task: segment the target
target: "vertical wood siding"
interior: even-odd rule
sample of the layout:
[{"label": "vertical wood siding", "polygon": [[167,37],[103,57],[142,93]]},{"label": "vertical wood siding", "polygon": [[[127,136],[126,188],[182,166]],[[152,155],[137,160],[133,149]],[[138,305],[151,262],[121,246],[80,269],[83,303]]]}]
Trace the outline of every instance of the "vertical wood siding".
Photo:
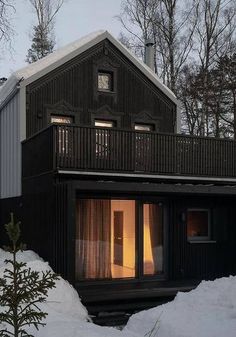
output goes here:
[{"label": "vertical wood siding", "polygon": [[20,130],[19,97],[20,97],[18,92],[11,100],[0,112],[0,198],[6,198],[20,196],[21,194],[21,153]]},{"label": "vertical wood siding", "polygon": [[[156,127],[156,131],[167,132],[174,132],[174,127],[176,115],[176,106],[137,68],[120,52],[110,43],[104,41],[49,73],[40,79],[30,84],[27,88],[27,136],[30,136],[48,125],[50,112],[57,113],[70,113],[75,114],[76,124],[93,126],[94,122],[94,118],[109,118],[119,122],[117,127],[132,129],[134,122],[153,123]],[[114,92],[110,93],[99,92],[97,88],[97,71],[110,66],[109,64],[113,65],[115,87]]]},{"label": "vertical wood siding", "polygon": [[[236,235],[234,202],[230,198],[228,201],[212,196],[211,199],[202,199],[198,197],[192,198],[181,197],[177,200],[173,200],[172,209],[174,215],[170,230],[171,246],[171,264],[170,277],[174,279],[213,279],[217,277],[227,276],[236,272],[235,261],[236,248],[234,240]],[[214,242],[204,243],[189,243],[187,237],[186,218],[186,209],[191,207],[204,208],[208,208],[210,211],[211,240]]]}]

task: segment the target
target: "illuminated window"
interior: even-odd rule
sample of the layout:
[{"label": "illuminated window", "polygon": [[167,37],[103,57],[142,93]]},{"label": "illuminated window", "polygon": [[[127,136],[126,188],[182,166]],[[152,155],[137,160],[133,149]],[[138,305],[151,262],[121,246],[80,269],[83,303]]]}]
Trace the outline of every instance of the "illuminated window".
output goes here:
[{"label": "illuminated window", "polygon": [[98,72],[98,90],[103,91],[109,91],[107,92],[113,91],[113,77],[112,73],[106,72]]},{"label": "illuminated window", "polygon": [[134,125],[134,129],[137,131],[153,131],[153,125],[145,124],[141,124],[137,123]]},{"label": "illuminated window", "polygon": [[163,259],[163,247],[164,243],[163,230],[163,208],[161,204],[154,204],[150,203],[150,204],[145,203],[143,206],[143,269],[144,275],[155,275],[162,274],[164,270]]},{"label": "illuminated window", "polygon": [[58,126],[58,140],[57,144],[58,146],[58,150],[59,154],[69,154],[70,147],[69,146],[69,131],[67,126],[65,125],[72,124],[73,122],[73,117],[69,116],[55,115],[51,115],[51,123],[58,124],[65,124],[64,126],[62,125]]},{"label": "illuminated window", "polygon": [[113,121],[99,120],[95,120],[95,126],[98,127],[106,127],[110,128],[114,127],[114,123]]},{"label": "illuminated window", "polygon": [[71,124],[73,123],[73,119],[72,117],[57,115],[51,115],[51,123],[62,124]]},{"label": "illuminated window", "polygon": [[136,232],[135,227],[135,200],[119,200],[97,199],[79,199],[76,203],[76,279],[110,279],[135,278],[136,261],[135,254],[136,250],[135,246],[136,242],[135,236]]},{"label": "illuminated window", "polygon": [[188,209],[187,212],[187,234],[188,240],[199,240],[197,241],[205,240],[209,240],[210,238],[210,213],[208,209]]},{"label": "illuminated window", "polygon": [[134,127],[135,131],[144,131],[142,132],[137,132],[135,136],[135,166],[136,170],[140,171],[144,171],[147,166],[148,164],[149,166],[150,158],[151,158],[150,153],[152,147],[151,143],[151,139],[152,135],[148,133],[154,130],[153,125],[147,124],[145,124],[135,123]]},{"label": "illuminated window", "polygon": [[95,126],[101,128],[96,130],[96,153],[97,157],[103,158],[107,158],[109,155],[111,149],[110,148],[110,140],[111,136],[110,131],[109,129],[114,127],[114,125],[115,125],[113,121],[99,120],[95,120]]}]

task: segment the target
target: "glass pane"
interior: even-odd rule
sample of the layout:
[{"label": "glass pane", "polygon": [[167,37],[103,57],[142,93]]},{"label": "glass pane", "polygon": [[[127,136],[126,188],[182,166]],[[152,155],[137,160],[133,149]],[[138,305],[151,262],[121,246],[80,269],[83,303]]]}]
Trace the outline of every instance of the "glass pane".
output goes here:
[{"label": "glass pane", "polygon": [[135,277],[135,201],[131,200],[114,200],[92,199],[79,199],[77,203],[76,230],[76,279],[96,279],[119,278]]},{"label": "glass pane", "polygon": [[114,122],[112,121],[99,120],[95,120],[95,126],[98,127],[108,127],[112,128],[114,126]]},{"label": "glass pane", "polygon": [[143,254],[143,269],[145,275],[152,275],[159,274],[163,273],[163,210],[161,205],[155,204],[143,204],[143,239],[144,237],[143,245],[144,249]]},{"label": "glass pane", "polygon": [[72,124],[73,120],[73,118],[72,117],[58,116],[51,116],[51,123],[64,124]]},{"label": "glass pane", "polygon": [[102,73],[98,73],[98,89],[100,90],[111,91],[112,89],[112,75],[109,73],[104,73],[100,72]]},{"label": "glass pane", "polygon": [[207,210],[198,210],[194,209],[196,210],[188,210],[187,213],[187,234],[188,238],[195,239],[208,239],[209,237],[209,211]]},{"label": "glass pane", "polygon": [[151,131],[153,130],[153,126],[152,125],[140,124],[135,124],[135,130],[140,131]]}]

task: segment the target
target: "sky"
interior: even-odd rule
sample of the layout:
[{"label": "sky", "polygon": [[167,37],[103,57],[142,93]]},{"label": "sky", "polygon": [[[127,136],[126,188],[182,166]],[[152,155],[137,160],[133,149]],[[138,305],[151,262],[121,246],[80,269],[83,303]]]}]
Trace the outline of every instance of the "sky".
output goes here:
[{"label": "sky", "polygon": [[[57,14],[55,26],[56,48],[59,48],[78,39],[83,36],[97,30],[104,29],[109,31],[114,37],[118,37],[120,32],[122,29],[120,22],[114,17],[120,13],[121,0],[66,0],[63,6]],[[15,36],[12,42],[13,49],[10,53],[6,47],[1,54],[0,65],[0,77],[8,77],[14,71],[28,65],[25,61],[27,52],[31,44],[30,35],[33,26],[36,22],[36,17],[30,5],[29,0],[15,0],[15,4],[16,12],[13,14],[11,19],[12,25],[15,31]]]}]

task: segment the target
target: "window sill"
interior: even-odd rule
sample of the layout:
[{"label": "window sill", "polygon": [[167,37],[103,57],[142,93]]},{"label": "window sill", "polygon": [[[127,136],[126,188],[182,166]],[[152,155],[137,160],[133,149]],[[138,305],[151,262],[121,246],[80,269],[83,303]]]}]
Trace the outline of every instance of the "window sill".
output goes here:
[{"label": "window sill", "polygon": [[203,244],[213,244],[218,243],[214,240],[188,240],[188,243],[193,244],[200,244],[198,243]]}]

